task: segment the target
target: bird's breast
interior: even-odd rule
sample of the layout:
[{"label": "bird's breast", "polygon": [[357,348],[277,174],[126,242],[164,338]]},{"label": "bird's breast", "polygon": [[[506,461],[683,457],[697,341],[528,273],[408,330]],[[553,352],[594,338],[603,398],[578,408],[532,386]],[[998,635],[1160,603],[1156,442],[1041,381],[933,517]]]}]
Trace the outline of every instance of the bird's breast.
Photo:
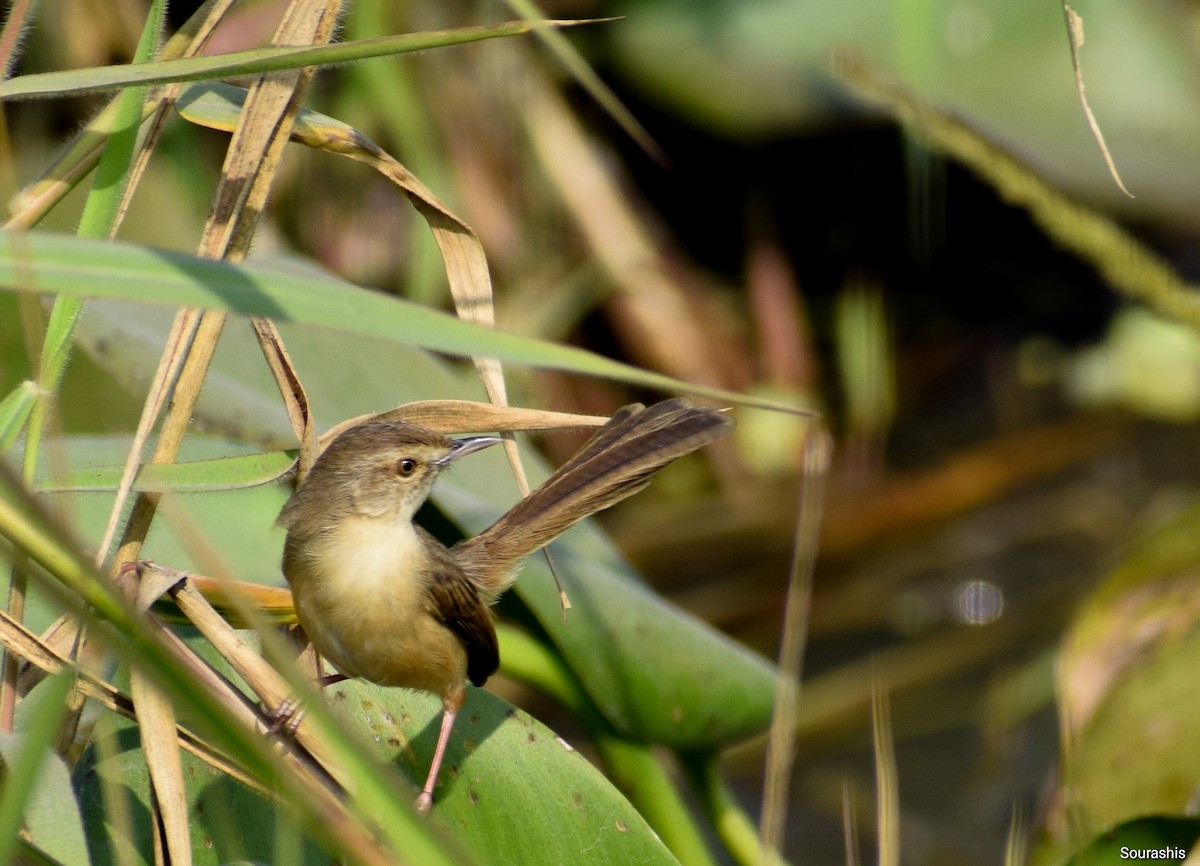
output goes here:
[{"label": "bird's breast", "polygon": [[428,582],[425,573],[424,541],[410,521],[379,518],[352,517],[344,519],[333,531],[298,543],[290,538],[285,554],[284,571],[292,587],[299,619],[319,652],[344,674],[387,685],[415,687],[442,693],[447,679],[462,681],[466,653],[452,636],[426,613]]}]

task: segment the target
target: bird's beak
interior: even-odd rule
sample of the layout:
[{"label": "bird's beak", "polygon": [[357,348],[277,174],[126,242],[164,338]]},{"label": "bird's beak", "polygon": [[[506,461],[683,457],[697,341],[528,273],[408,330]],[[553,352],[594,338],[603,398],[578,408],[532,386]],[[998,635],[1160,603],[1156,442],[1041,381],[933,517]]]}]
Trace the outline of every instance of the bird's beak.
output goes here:
[{"label": "bird's beak", "polygon": [[461,457],[478,451],[502,441],[501,437],[489,436],[479,436],[477,437],[465,437],[452,440],[449,452],[440,462],[444,465]]}]

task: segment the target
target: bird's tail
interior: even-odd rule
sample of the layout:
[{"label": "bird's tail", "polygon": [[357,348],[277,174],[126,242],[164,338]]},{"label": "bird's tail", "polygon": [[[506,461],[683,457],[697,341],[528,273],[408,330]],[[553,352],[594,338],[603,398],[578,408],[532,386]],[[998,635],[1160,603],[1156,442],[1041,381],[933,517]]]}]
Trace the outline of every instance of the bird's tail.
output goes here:
[{"label": "bird's tail", "polygon": [[685,399],[671,399],[647,408],[638,403],[623,407],[566,462],[541,485],[478,536],[462,542],[453,549],[455,558],[474,581],[489,604],[514,582],[520,560],[544,546],[581,519],[609,507],[646,487],[656,472],[676,459],[725,436],[733,427],[733,419],[719,410],[694,406]]}]

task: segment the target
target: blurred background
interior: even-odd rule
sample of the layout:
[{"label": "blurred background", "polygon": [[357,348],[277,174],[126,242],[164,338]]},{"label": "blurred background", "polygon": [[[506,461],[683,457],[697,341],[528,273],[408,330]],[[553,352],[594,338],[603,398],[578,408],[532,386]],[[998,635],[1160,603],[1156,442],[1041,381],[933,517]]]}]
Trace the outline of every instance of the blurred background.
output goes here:
[{"label": "blurred background", "polygon": [[[1195,201],[1200,190],[1200,6],[1190,0],[1093,1],[1080,9],[1088,37],[1079,54],[1089,99],[1130,197],[1113,182],[1080,105],[1062,5],[1032,0],[567,0],[540,4],[547,17],[615,19],[563,32],[637,123],[622,120],[539,39],[505,40],[322,72],[308,105],[360,129],[403,162],[479,233],[492,268],[501,328],[576,344],[675,376],[822,411],[837,440],[815,576],[787,852],[798,863],[843,862],[846,803],[864,856],[873,857],[875,782],[870,713],[872,670],[890,693],[897,754],[904,863],[1000,864],[1012,822],[1049,863],[1070,845],[1071,827],[1099,829],[1133,815],[1187,812],[1200,774],[1200,751],[1185,732],[1193,681],[1198,541],[1200,342],[1194,330],[1135,305],[978,177],[863,101],[834,73],[830,52],[847,48],[1031,167],[1054,189],[1119,224],[1188,281],[1198,269]],[[771,658],[777,655],[798,496],[802,421],[743,408],[735,442],[670,475],[605,519],[619,546],[661,593]],[[447,307],[444,275],[428,229],[409,205],[366,169],[292,147],[257,251],[303,255],[357,283]],[[227,136],[176,123],[123,236],[191,252],[202,225]],[[146,14],[139,0],[43,0],[21,72],[124,62]],[[111,360],[112,325],[97,322],[67,374],[60,423],[74,433],[126,433],[136,422],[146,370]],[[101,103],[97,98],[9,104],[7,194],[31,181],[64,138]],[[365,0],[345,20],[344,38],[471,25],[519,16],[520,4]],[[593,380],[509,369],[514,404],[595,413],[659,396]],[[209,48],[217,53],[266,43],[285,3],[245,2]],[[14,296],[0,293],[0,394],[30,375]],[[752,812],[761,798],[764,742],[732,750],[725,766]],[[209,431],[244,434],[243,421],[215,411],[196,417]],[[560,434],[543,443],[561,461],[582,440]],[[556,710],[528,695],[521,702],[554,727]],[[56,210],[51,228],[71,229],[71,208]],[[177,23],[192,11],[179,1],[170,8]]]}]

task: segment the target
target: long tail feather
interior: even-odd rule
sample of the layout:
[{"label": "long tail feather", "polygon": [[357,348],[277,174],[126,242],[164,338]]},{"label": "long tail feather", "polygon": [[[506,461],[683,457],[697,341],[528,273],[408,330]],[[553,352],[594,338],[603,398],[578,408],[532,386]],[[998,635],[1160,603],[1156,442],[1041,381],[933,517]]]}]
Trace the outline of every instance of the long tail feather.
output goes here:
[{"label": "long tail feather", "polygon": [[454,557],[475,582],[490,603],[515,580],[518,563],[583,518],[611,506],[647,486],[655,472],[677,459],[726,435],[732,429],[734,421],[722,411],[691,405],[686,399],[672,399],[646,408],[640,404],[625,406],[546,481],[481,534],[454,547]]}]

